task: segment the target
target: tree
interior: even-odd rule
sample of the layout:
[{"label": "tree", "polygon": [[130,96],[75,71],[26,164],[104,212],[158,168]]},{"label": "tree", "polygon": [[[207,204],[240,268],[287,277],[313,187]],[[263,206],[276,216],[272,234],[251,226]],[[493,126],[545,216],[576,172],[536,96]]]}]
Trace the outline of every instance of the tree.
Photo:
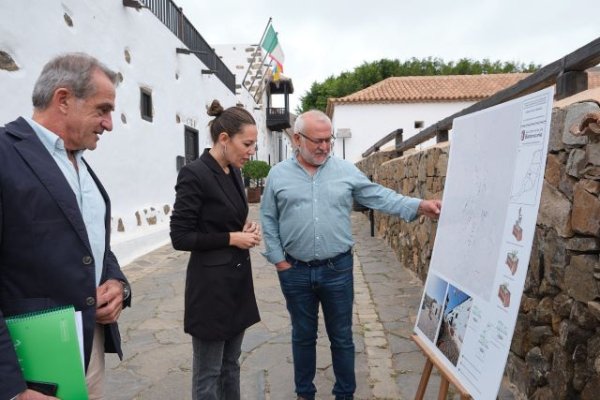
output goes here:
[{"label": "tree", "polygon": [[512,62],[491,61],[487,59],[480,61],[464,58],[454,61],[445,62],[443,59],[430,57],[421,59],[414,58],[404,61],[383,59],[369,63],[365,62],[350,72],[343,72],[338,76],[330,76],[320,83],[315,81],[308,92],[300,98],[301,106],[296,109],[297,114],[314,108],[325,111],[327,104],[327,99],[331,97],[342,97],[363,89],[389,77],[398,76],[462,75],[470,75],[519,72],[533,72],[542,66],[531,63],[527,64],[519,62]]},{"label": "tree", "polygon": [[261,187],[263,182],[263,179],[266,178],[269,172],[270,168],[269,164],[267,162],[258,160],[248,160],[242,168],[242,173],[243,177],[249,180],[250,186]]},{"label": "tree", "polygon": [[263,185],[263,179],[267,177],[270,167],[267,162],[258,160],[248,160],[242,168],[242,174],[247,184],[247,199],[249,203],[256,203],[260,201]]}]

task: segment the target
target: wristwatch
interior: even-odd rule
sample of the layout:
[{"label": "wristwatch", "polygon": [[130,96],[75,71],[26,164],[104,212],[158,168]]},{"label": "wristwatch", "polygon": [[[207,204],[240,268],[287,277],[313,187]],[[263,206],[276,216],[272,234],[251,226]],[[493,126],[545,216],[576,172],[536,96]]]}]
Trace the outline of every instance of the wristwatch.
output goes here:
[{"label": "wristwatch", "polygon": [[118,281],[122,284],[123,288],[123,301],[125,301],[129,298],[131,294],[131,290],[130,286],[127,282],[123,281]]}]

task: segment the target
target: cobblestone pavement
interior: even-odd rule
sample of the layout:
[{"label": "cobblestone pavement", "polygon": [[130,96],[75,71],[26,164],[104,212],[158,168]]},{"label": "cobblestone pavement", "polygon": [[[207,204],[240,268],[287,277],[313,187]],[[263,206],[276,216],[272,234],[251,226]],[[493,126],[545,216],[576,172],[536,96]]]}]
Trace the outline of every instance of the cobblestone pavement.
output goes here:
[{"label": "cobblestone pavement", "polygon": [[[169,244],[137,259],[123,268],[132,284],[133,308],[123,311],[120,321],[125,356],[121,363],[115,355],[107,355],[107,400],[126,400],[191,399],[191,367],[192,353],[191,338],[183,332],[183,293],[188,253],[175,251]],[[410,338],[415,321],[422,290],[422,283],[412,272],[401,267],[389,248],[382,240],[370,237],[368,218],[355,212],[352,217],[355,237],[355,284],[354,337],[356,348],[357,399],[410,399],[414,398],[424,364],[425,358]],[[241,378],[242,400],[295,399],[290,337],[290,322],[275,270],[260,253],[263,247],[252,250],[255,289],[262,321],[246,331],[241,360]],[[316,387],[318,399],[332,399],[333,374],[328,341],[322,320],[319,329]],[[426,399],[436,399],[440,380],[433,374],[428,386]],[[251,218],[258,219],[258,205],[251,205]]]}]

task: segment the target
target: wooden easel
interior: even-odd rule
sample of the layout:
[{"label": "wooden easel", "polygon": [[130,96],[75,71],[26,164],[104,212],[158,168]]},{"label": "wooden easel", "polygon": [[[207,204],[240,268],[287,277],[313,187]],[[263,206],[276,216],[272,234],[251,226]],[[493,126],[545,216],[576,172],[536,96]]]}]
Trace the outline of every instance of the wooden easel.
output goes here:
[{"label": "wooden easel", "polygon": [[412,335],[411,338],[416,343],[427,358],[417,392],[415,396],[415,400],[423,400],[426,389],[434,364],[440,372],[441,378],[438,400],[445,400],[447,395],[450,382],[458,389],[462,400],[470,400],[472,398],[466,389],[461,384],[450,372],[447,367],[446,367],[423,341],[421,338],[416,335]]}]

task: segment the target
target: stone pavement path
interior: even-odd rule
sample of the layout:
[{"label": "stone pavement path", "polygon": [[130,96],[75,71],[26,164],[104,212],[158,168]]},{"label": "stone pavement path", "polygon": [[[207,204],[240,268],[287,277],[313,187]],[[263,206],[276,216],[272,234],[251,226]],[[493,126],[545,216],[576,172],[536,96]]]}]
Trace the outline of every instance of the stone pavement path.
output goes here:
[{"label": "stone pavement path", "polygon": [[[175,251],[169,244],[137,259],[123,268],[132,285],[133,295],[133,308],[123,311],[120,321],[125,356],[121,363],[115,355],[107,355],[107,400],[126,400],[191,399],[191,377],[192,349],[190,337],[183,333],[183,299],[185,275],[188,253]],[[355,283],[354,336],[356,352],[357,399],[413,399],[416,391],[425,359],[414,343],[410,340],[422,291],[422,283],[412,272],[400,266],[388,246],[381,239],[371,238],[367,217],[355,212],[352,217],[356,242],[355,253]],[[290,322],[275,270],[260,254],[262,247],[251,250],[255,289],[262,321],[246,331],[241,360],[241,379],[242,399],[253,400],[295,399],[290,337]],[[334,380],[328,341],[321,317],[319,330],[316,385],[318,399],[332,399],[331,390]],[[426,399],[436,399],[440,380],[433,374],[428,387]],[[258,219],[258,206],[251,205],[251,218]]]}]

